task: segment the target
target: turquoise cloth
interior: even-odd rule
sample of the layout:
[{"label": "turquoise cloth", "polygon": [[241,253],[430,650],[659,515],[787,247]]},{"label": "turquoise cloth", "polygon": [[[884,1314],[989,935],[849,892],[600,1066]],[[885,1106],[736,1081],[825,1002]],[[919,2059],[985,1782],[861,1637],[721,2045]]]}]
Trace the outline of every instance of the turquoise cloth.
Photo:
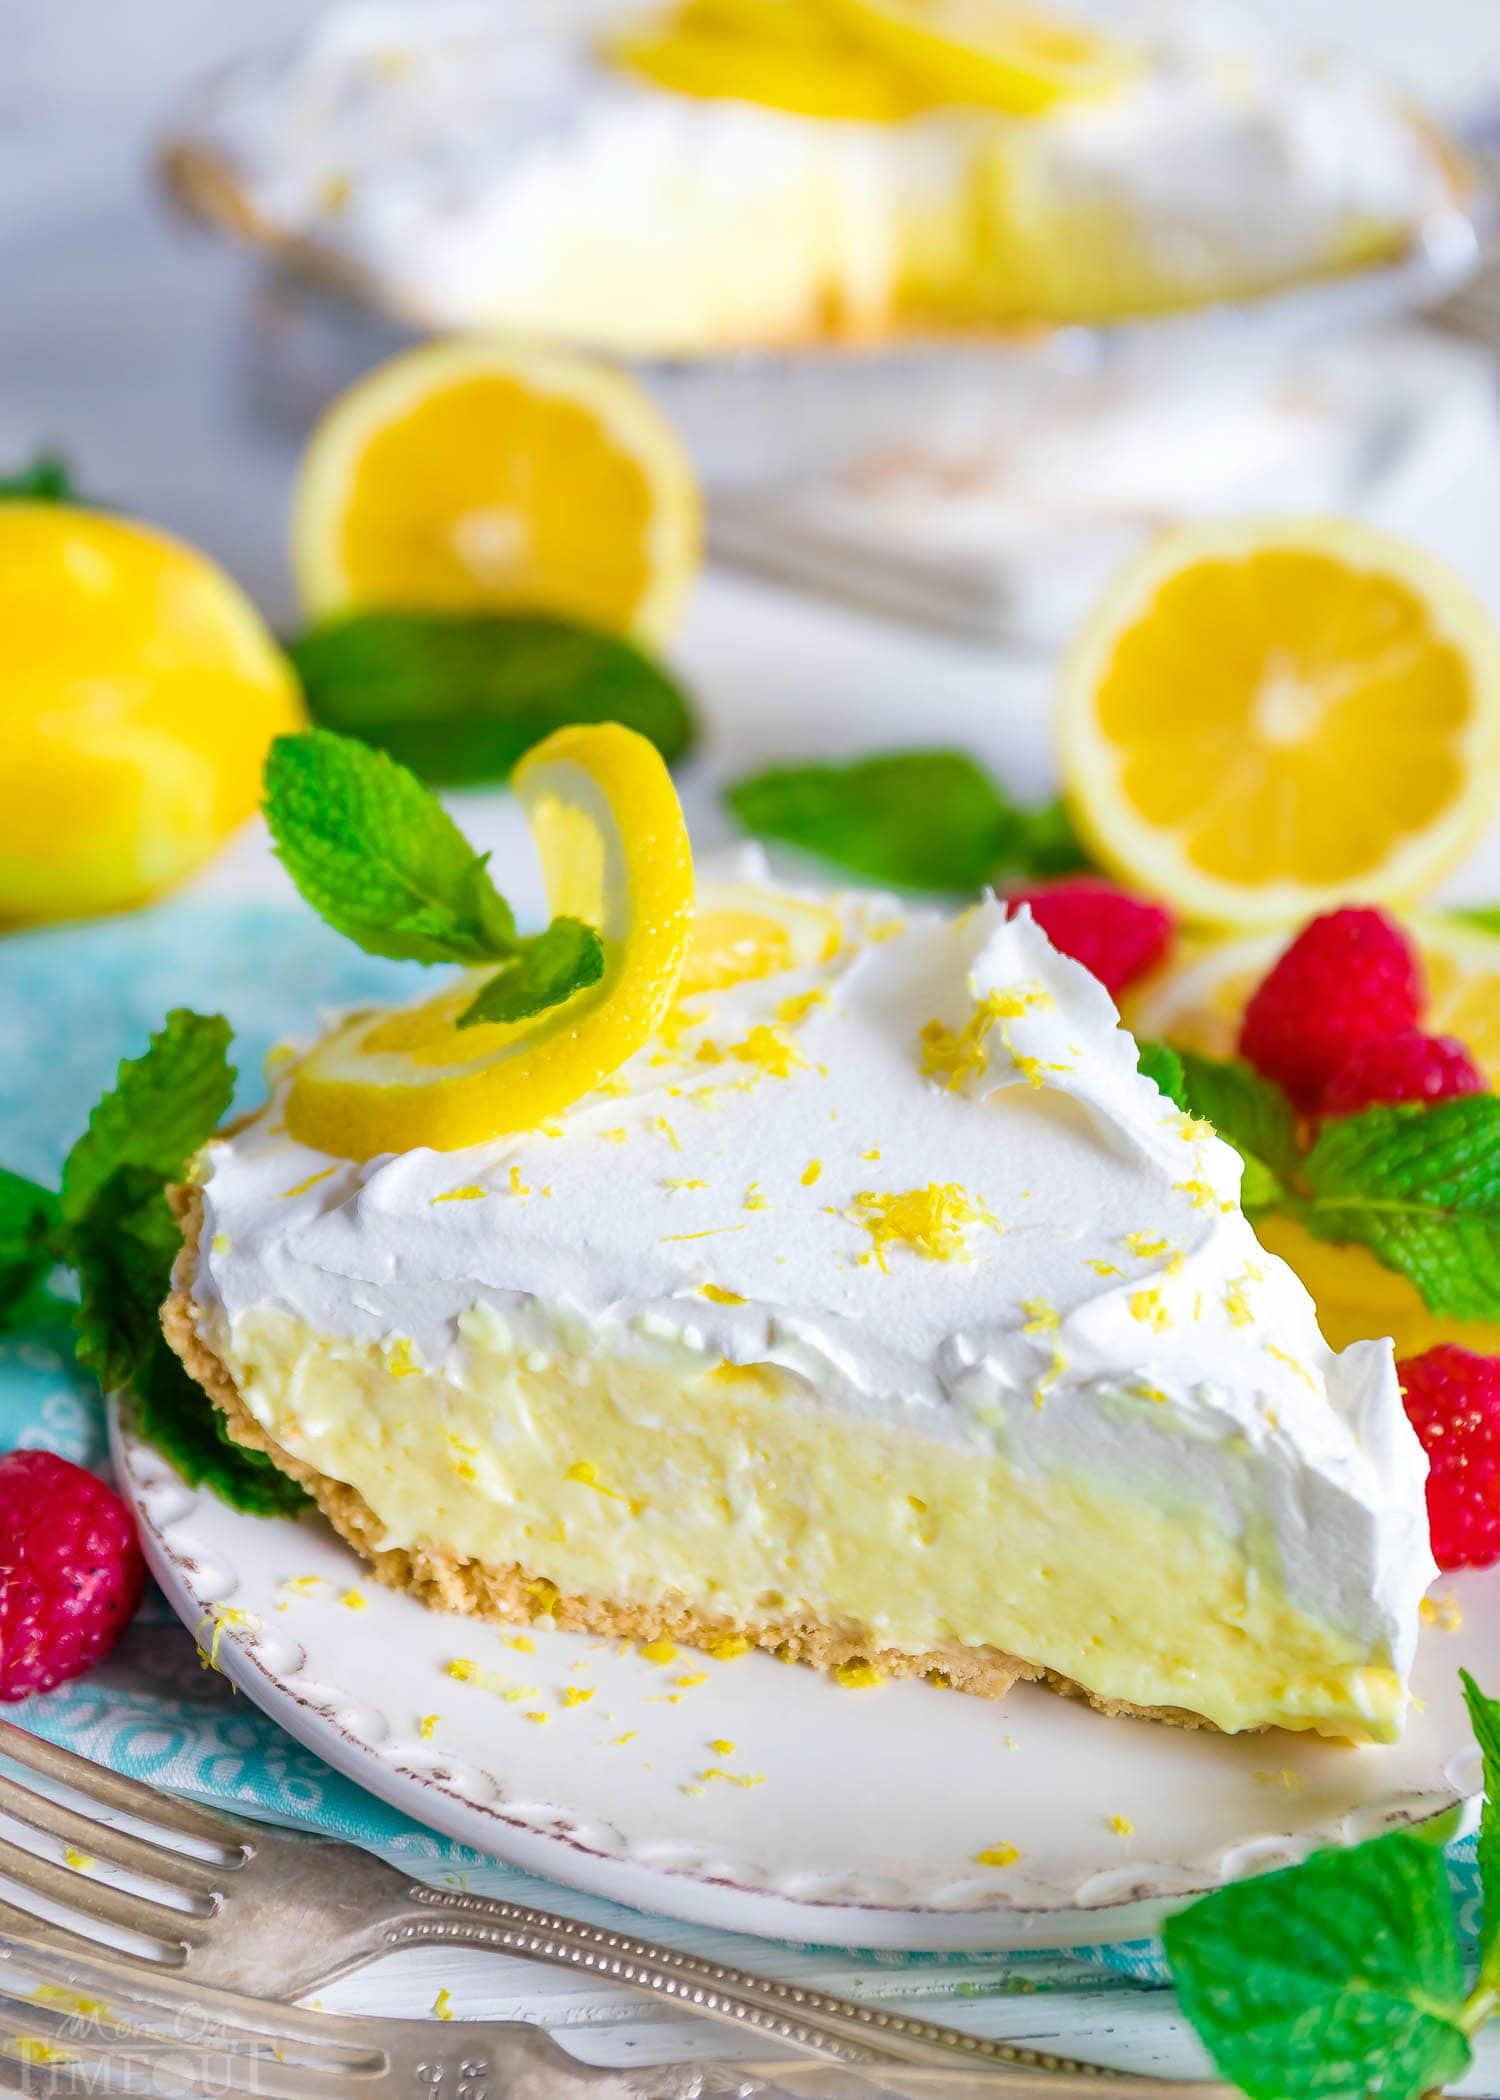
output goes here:
[{"label": "turquoise cloth", "polygon": [[[211,905],[176,903],[131,917],[0,940],[0,1163],[49,1182],[121,1056],[138,1052],[170,1006],[225,1013],[234,1027],[241,1107],[259,1099],[264,1055],[282,1037],[308,1035],[321,1008],[390,995],[420,978],[419,971],[366,958],[298,907],[245,903]],[[195,1642],[153,1591],[117,1651],[87,1678],[11,1710],[25,1727],[137,1777],[273,1819],[353,1838],[434,1876],[461,1869],[469,1886],[605,1923],[642,1927],[629,1913],[490,1861],[411,1822],[326,1766],[200,1663]],[[66,1332],[0,1340],[0,1448],[41,1447],[102,1470],[107,1455],[99,1389],[75,1368]],[[1167,1981],[1157,1942],[1143,1941],[1057,1954],[864,1956],[872,1969],[902,1967],[949,1971],[955,1999],[1020,1990],[1119,1988],[1122,1979],[1149,1986]],[[1479,1895],[1472,1840],[1449,1854],[1466,1935],[1477,1932]],[[651,1919],[645,1926],[657,1938],[703,1946],[702,1930]]]}]

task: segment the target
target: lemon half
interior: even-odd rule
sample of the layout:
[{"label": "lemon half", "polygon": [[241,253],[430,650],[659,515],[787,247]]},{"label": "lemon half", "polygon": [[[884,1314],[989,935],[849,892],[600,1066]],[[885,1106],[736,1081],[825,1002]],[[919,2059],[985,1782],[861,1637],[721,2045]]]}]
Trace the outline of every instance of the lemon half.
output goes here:
[{"label": "lemon half", "polygon": [[1196,526],[1166,535],[1126,566],[1087,623],[1063,668],[1059,706],[1064,782],[1076,823],[1098,858],[1122,879],[1166,898],[1189,920],[1218,926],[1288,925],[1347,898],[1404,903],[1420,900],[1472,850],[1500,805],[1500,634],[1466,584],[1426,551],[1351,520],[1311,518]]},{"label": "lemon half", "polygon": [[339,398],[317,428],[302,463],[293,504],[292,560],[306,610],[318,616],[369,606],[477,611],[514,606],[551,610],[658,644],[671,633],[699,565],[702,509],[694,474],[676,435],[639,385],[610,367],[563,352],[481,339],[456,339],[419,347],[387,363]]}]

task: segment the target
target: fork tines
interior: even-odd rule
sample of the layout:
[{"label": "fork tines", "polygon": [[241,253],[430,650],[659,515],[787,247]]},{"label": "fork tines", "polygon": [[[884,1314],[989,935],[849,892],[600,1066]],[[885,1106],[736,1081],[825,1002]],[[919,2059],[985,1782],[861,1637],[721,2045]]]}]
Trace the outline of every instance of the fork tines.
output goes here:
[{"label": "fork tines", "polygon": [[[58,1929],[83,1929],[85,1942],[101,1926],[145,1940],[158,1960],[177,1963],[221,1904],[228,1880],[251,1856],[253,1833],[233,1819],[159,1793],[0,1721],[0,1760],[23,1769],[20,1778],[0,1769],[0,1812],[13,1832],[53,1841],[45,1851],[0,1833],[0,1900],[13,1927],[19,1900],[28,1931],[33,1927],[32,1903]],[[74,1797],[66,1801],[32,1783],[32,1775]],[[130,1819],[133,1829],[99,1819],[101,1813]]]}]

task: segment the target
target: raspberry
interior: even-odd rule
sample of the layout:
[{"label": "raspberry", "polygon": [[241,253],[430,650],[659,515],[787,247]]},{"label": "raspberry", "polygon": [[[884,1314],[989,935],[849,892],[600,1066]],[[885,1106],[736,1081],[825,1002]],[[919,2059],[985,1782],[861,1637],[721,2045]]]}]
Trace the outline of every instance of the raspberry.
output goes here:
[{"label": "raspberry", "polygon": [[1056,947],[1091,971],[1116,997],[1159,961],[1170,942],[1175,925],[1165,908],[1095,877],[1073,877],[1010,894],[1005,901],[1011,909],[1029,904],[1033,917]]},{"label": "raspberry", "polygon": [[1466,1048],[1454,1038],[1428,1036],[1415,1029],[1359,1045],[1349,1056],[1324,1090],[1319,1109],[1325,1117],[1345,1116],[1381,1103],[1432,1102],[1487,1090],[1485,1080]]},{"label": "raspberry", "polygon": [[1427,1495],[1434,1555],[1442,1569],[1489,1566],[1500,1559],[1500,1358],[1481,1356],[1454,1345],[1444,1343],[1398,1365],[1406,1411],[1430,1460]]},{"label": "raspberry", "polygon": [[1378,910],[1346,907],[1312,920],[1278,959],[1247,1004],[1239,1037],[1240,1052],[1263,1076],[1283,1086],[1300,1108],[1315,1110],[1324,1089],[1358,1046],[1377,1038],[1405,1033],[1417,1028],[1424,994],[1418,963],[1399,929]]},{"label": "raspberry", "polygon": [[144,1579],[144,1565],[129,1512],[116,1494],[89,1472],[45,1450],[17,1450],[0,1459],[0,1701],[15,1701],[83,1673],[107,1653],[137,1606]]}]

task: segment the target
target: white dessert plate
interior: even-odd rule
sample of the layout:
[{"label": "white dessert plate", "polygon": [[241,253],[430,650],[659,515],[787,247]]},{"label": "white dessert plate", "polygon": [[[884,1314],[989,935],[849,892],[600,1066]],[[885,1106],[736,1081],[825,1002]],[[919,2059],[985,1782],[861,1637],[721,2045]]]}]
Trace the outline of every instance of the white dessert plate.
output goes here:
[{"label": "white dessert plate", "polygon": [[[1233,1738],[1108,1717],[1029,1685],[995,1703],[906,1682],[855,1690],[757,1653],[724,1664],[687,1649],[653,1661],[628,1644],[439,1615],[377,1584],[323,1522],[252,1519],[189,1487],[116,1409],[111,1423],[117,1478],[139,1521],[148,1561],[172,1606],[252,1701],[331,1765],[411,1817],[511,1864],[601,1897],[727,1930],[850,1947],[948,1950],[1098,1943],[1145,1933],[1174,1905],[1230,1877],[1291,1862],[1319,1844],[1345,1842],[1448,1813],[1455,1829],[1467,1818],[1482,1783],[1457,1680],[1461,1664],[1490,1689],[1500,1687],[1500,1570],[1443,1579],[1421,1643],[1408,1731],[1399,1746],[1357,1749],[1281,1733]],[[1014,1846],[1010,1865],[981,1865],[981,1852]]]}]

